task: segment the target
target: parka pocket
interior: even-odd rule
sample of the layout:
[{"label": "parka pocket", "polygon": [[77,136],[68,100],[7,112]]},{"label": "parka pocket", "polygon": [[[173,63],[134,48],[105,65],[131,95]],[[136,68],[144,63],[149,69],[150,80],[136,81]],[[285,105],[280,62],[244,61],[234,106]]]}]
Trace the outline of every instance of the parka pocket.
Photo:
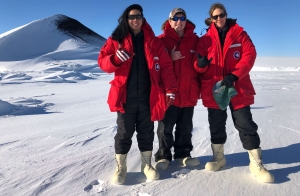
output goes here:
[{"label": "parka pocket", "polygon": [[226,55],[227,61],[228,61],[232,64],[239,62],[242,57],[242,49],[241,44],[232,44],[229,48],[226,54],[228,55]]},{"label": "parka pocket", "polygon": [[119,81],[115,79],[110,82],[111,86],[109,93],[107,102],[110,106],[117,107],[121,107],[121,106],[125,101],[124,90],[125,85],[123,84]]},{"label": "parka pocket", "polygon": [[205,80],[201,80],[201,88],[200,92],[201,99],[206,100],[214,100],[213,95],[213,87],[217,82],[216,80],[212,78],[213,79]]},{"label": "parka pocket", "polygon": [[194,79],[192,79],[190,83],[190,87],[189,98],[191,102],[197,101],[200,97],[200,82],[198,80]]},{"label": "parka pocket", "polygon": [[235,83],[235,87],[238,92],[239,93],[244,96],[251,96],[256,94],[252,83],[250,79],[250,76],[247,76],[243,78],[244,79],[239,80]]},{"label": "parka pocket", "polygon": [[151,115],[155,117],[156,118],[161,120],[163,118],[164,114],[167,109],[166,100],[166,92],[163,86],[161,86],[153,85],[151,88],[150,103]]}]

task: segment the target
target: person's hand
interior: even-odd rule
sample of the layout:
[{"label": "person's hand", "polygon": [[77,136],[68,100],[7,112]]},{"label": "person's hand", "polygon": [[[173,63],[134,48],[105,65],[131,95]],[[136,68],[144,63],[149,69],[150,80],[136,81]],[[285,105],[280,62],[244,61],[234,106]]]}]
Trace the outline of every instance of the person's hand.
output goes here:
[{"label": "person's hand", "polygon": [[233,82],[238,80],[238,77],[233,74],[229,74],[222,80],[221,85],[227,86],[225,87],[229,88],[233,86]]},{"label": "person's hand", "polygon": [[199,53],[197,53],[198,63],[199,64],[197,64],[199,68],[203,68],[209,65],[213,59],[212,60],[212,56],[209,61],[207,57],[207,56],[202,57]]},{"label": "person's hand", "polygon": [[115,56],[115,60],[120,63],[123,62],[127,61],[129,59],[133,56],[134,56],[134,52],[132,55],[127,54],[129,53],[125,51],[122,44],[117,45],[119,46],[118,50],[116,52]]},{"label": "person's hand", "polygon": [[130,57],[125,51],[126,50],[119,50],[119,48],[116,52],[116,55],[119,59],[120,60],[123,62],[128,60]]},{"label": "person's hand", "polygon": [[166,96],[166,100],[167,106],[168,108],[171,104],[172,106],[175,99],[175,93],[172,91],[167,91]]},{"label": "person's hand", "polygon": [[175,61],[179,59],[185,58],[185,56],[182,56],[180,51],[175,51],[176,47],[175,45],[173,49],[172,48],[170,55],[171,53],[171,57],[173,61]]}]

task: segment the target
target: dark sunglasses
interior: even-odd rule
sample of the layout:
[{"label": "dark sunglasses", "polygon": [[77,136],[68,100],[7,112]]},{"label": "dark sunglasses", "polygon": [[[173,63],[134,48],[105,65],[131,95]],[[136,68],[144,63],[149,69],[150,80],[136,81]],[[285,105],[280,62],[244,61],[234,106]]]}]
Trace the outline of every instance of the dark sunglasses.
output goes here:
[{"label": "dark sunglasses", "polygon": [[211,16],[212,19],[217,20],[219,18],[217,17],[224,18],[226,15],[226,13],[222,13],[222,14]]},{"label": "dark sunglasses", "polygon": [[138,19],[142,19],[143,18],[142,15],[138,14],[136,15],[128,15],[128,19],[131,20]]},{"label": "dark sunglasses", "polygon": [[174,21],[178,21],[180,18],[181,21],[185,21],[186,19],[186,17],[184,16],[179,17],[177,16],[172,17],[174,18],[169,18]]}]

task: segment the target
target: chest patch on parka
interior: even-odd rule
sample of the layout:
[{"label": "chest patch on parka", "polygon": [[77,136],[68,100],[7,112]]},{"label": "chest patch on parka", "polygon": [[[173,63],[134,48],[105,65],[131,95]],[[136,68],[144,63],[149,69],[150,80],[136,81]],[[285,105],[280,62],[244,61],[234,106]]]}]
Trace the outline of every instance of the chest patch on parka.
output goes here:
[{"label": "chest patch on parka", "polygon": [[235,51],[233,54],[233,57],[236,59],[240,59],[240,52],[239,51]]}]

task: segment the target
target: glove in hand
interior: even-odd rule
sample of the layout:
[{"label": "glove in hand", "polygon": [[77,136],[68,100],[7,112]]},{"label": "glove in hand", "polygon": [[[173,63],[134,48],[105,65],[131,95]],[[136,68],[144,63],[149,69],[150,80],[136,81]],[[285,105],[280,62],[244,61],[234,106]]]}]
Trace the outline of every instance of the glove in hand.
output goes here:
[{"label": "glove in hand", "polygon": [[124,49],[124,48],[123,44],[120,44],[119,42],[118,46],[118,50],[116,51],[116,55],[122,62],[126,61],[132,56],[134,55],[129,55]]},{"label": "glove in hand", "polygon": [[131,55],[128,54],[128,52],[126,52],[123,46],[123,44],[119,44],[118,46],[119,46],[118,50],[116,52],[114,59],[117,64],[119,64],[126,61],[131,58],[131,57],[135,55],[134,53]]},{"label": "glove in hand", "polygon": [[198,52],[197,54],[198,62],[198,66],[199,68],[203,68],[209,65],[213,59],[212,58],[212,57],[208,60],[207,56],[202,57]]},{"label": "glove in hand", "polygon": [[221,83],[221,85],[223,85],[227,87],[228,88],[232,87],[233,86],[233,82],[238,80],[238,77],[233,74],[228,74],[230,75],[227,75]]}]

